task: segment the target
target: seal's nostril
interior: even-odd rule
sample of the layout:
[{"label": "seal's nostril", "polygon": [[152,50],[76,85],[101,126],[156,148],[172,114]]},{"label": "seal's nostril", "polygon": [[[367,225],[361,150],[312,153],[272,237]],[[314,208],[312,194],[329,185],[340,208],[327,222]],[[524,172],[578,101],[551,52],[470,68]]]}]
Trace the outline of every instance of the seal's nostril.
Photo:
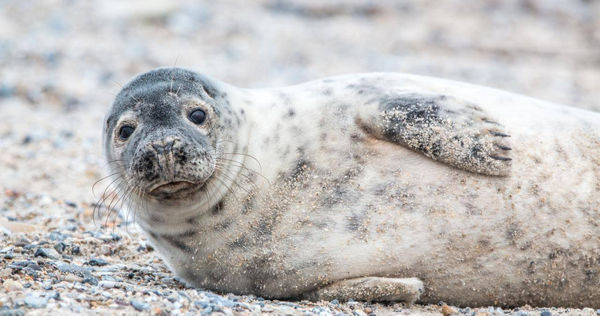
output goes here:
[{"label": "seal's nostril", "polygon": [[165,153],[166,152],[170,152],[171,151],[175,141],[173,138],[173,140],[167,141],[167,142],[164,146]]},{"label": "seal's nostril", "polygon": [[159,144],[160,143],[155,143],[151,144],[152,148],[159,154],[163,154],[171,152],[174,144],[175,143],[175,139],[170,139],[172,140],[163,141]]}]

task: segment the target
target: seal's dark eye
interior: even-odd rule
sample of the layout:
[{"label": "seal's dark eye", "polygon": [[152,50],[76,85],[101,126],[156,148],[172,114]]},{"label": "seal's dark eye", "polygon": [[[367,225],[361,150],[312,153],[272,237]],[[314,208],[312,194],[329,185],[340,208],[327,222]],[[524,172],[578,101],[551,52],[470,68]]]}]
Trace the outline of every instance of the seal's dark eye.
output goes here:
[{"label": "seal's dark eye", "polygon": [[121,140],[127,140],[133,133],[135,129],[134,127],[127,125],[123,126],[122,126],[119,131],[119,136]]},{"label": "seal's dark eye", "polygon": [[190,114],[188,116],[190,120],[191,121],[196,124],[202,124],[206,119],[206,114],[203,110],[199,109],[197,109],[190,112]]}]

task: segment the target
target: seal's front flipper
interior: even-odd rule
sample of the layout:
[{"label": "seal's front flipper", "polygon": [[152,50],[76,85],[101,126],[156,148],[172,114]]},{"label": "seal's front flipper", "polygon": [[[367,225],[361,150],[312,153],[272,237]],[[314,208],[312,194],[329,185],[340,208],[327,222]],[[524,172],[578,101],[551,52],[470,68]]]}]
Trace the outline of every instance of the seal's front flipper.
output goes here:
[{"label": "seal's front flipper", "polygon": [[305,295],[304,298],[314,301],[323,300],[330,300],[337,299],[342,301],[346,301],[351,299],[359,301],[396,302],[414,303],[420,296],[423,292],[423,282],[416,278],[396,278],[374,277],[364,277],[360,278],[349,279],[336,282],[314,291]]},{"label": "seal's front flipper", "polygon": [[510,147],[508,140],[509,135],[503,128],[501,124],[495,121],[476,105],[461,101],[449,96],[441,95],[407,93],[390,96],[378,103],[376,108],[366,106],[360,109],[356,121],[364,130],[378,138],[397,143],[422,153],[435,160],[446,163],[455,167],[477,173],[498,176],[509,175],[511,166]]}]

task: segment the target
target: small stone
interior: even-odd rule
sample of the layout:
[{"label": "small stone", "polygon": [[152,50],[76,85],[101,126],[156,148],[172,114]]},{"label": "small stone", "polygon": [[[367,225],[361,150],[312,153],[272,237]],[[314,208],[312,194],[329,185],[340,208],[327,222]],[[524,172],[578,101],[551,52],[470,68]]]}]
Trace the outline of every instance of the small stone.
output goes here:
[{"label": "small stone", "polygon": [[65,250],[67,247],[66,243],[60,242],[54,245],[54,249],[59,253],[62,254]]},{"label": "small stone", "polygon": [[18,282],[10,279],[5,281],[4,282],[3,286],[6,291],[19,291],[23,289],[23,286]]},{"label": "small stone", "polygon": [[72,236],[71,235],[62,233],[57,231],[53,231],[47,235],[47,238],[53,241],[63,241],[68,238]]},{"label": "small stone", "polygon": [[444,316],[448,316],[453,314],[456,313],[454,309],[449,306],[445,304],[442,307],[442,313]]},{"label": "small stone", "polygon": [[71,254],[74,255],[79,255],[81,254],[80,247],[78,246],[74,246],[71,250]]},{"label": "small stone", "polygon": [[546,311],[542,311],[540,315],[541,316],[552,316],[552,313],[550,311],[544,310]]},{"label": "small stone", "polygon": [[0,309],[0,316],[23,316],[25,315],[25,311],[21,309]]},{"label": "small stone", "polygon": [[36,263],[32,261],[28,260],[23,260],[25,261],[18,261],[11,263],[13,264],[8,265],[9,268],[17,269],[18,270],[23,269],[27,269],[26,268],[31,270],[40,271],[41,267]]},{"label": "small stone", "polygon": [[337,299],[335,299],[330,302],[330,303],[334,305],[339,305],[339,300]]},{"label": "small stone", "polygon": [[53,259],[57,259],[59,258],[59,254],[58,253],[55,249],[51,248],[38,248],[34,255],[34,257],[41,257]]},{"label": "small stone", "polygon": [[98,279],[92,276],[87,276],[89,277],[85,277],[82,281],[82,283],[87,283],[93,285],[98,285]]},{"label": "small stone", "polygon": [[[53,200],[50,196],[46,195],[42,195],[39,200],[39,204],[43,206],[47,206],[51,204],[53,201]],[[41,135],[42,133],[43,135],[43,131],[39,131]],[[47,135],[44,135],[44,137],[47,137]]]},{"label": "small stone", "polygon": [[57,262],[55,264],[58,270],[64,273],[72,273],[83,277],[84,276],[91,276],[91,273],[90,268],[84,267],[78,265],[65,263],[66,262]]},{"label": "small stone", "polygon": [[114,288],[117,284],[116,282],[112,281],[100,281],[98,285],[103,288]]},{"label": "small stone", "polygon": [[28,244],[23,247],[25,251],[26,250],[31,250],[37,247],[37,245],[35,244]]},{"label": "small stone", "polygon": [[273,312],[274,310],[275,309],[270,306],[266,306],[262,308],[261,311],[264,312]]},{"label": "small stone", "polygon": [[22,145],[26,145],[32,142],[33,141],[33,137],[31,135],[27,135],[22,139],[21,143]]},{"label": "small stone", "polygon": [[69,201],[65,201],[65,204],[70,207],[75,208],[77,207],[77,204],[75,202]]},{"label": "small stone", "polygon": [[216,312],[213,307],[214,306],[210,305],[208,306],[202,311],[202,315],[210,315],[214,312]]},{"label": "small stone", "polygon": [[48,302],[48,299],[37,295],[30,294],[25,297],[24,302],[28,307],[35,308],[45,308]]},{"label": "small stone", "polygon": [[15,250],[16,252],[17,248],[21,248],[29,244],[30,244],[30,242],[29,240],[25,238],[21,238],[21,239],[16,242],[15,241],[14,247],[15,245]]},{"label": "small stone", "polygon": [[144,311],[149,310],[150,306],[146,303],[142,301],[136,299],[132,299],[131,301],[130,299],[130,303],[136,310],[140,311]]},{"label": "small stone", "polygon": [[72,283],[80,280],[81,279],[76,276],[71,274],[68,274],[62,278],[63,281]]},{"label": "small stone", "polygon": [[106,260],[99,258],[91,258],[87,263],[88,265],[95,266],[104,266],[109,264]]}]

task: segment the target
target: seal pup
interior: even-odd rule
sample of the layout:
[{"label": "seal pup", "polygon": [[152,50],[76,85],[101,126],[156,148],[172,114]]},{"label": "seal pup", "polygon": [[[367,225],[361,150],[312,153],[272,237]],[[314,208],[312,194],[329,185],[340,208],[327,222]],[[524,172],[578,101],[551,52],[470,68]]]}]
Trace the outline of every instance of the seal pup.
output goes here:
[{"label": "seal pup", "polygon": [[299,298],[436,303],[442,301],[456,305],[547,306],[600,307],[600,114],[468,84],[411,75],[378,73],[333,77],[289,87],[266,89],[241,89],[183,68],[159,68],[134,77],[117,95],[104,123],[104,149],[120,192],[136,220],[172,270],[191,285],[217,291],[259,295],[270,298]]}]

